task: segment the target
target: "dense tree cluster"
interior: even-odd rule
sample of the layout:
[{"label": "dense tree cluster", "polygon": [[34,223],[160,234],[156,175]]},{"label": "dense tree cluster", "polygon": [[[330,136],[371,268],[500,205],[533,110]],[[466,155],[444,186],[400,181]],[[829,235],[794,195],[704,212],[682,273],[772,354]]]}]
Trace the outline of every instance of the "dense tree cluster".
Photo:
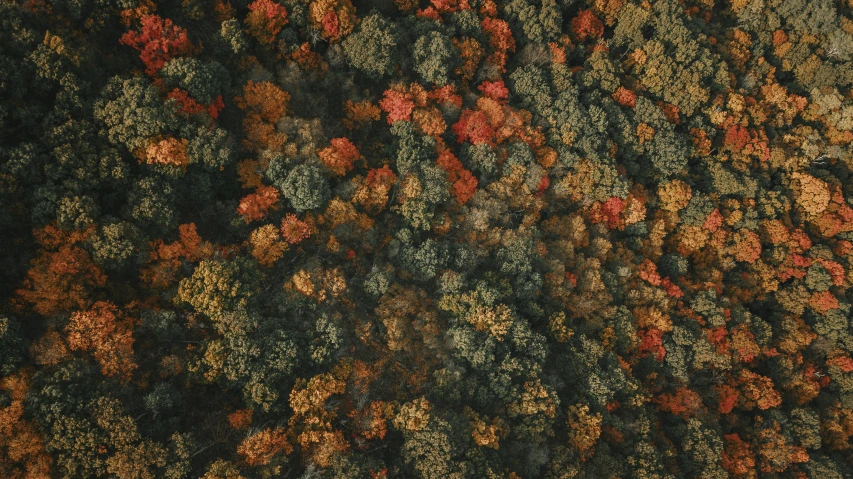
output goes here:
[{"label": "dense tree cluster", "polygon": [[369,2],[358,0],[1,0],[0,5],[0,435],[0,475],[4,478],[236,479],[295,478],[838,478],[853,475],[853,2],[821,0],[402,0]]}]

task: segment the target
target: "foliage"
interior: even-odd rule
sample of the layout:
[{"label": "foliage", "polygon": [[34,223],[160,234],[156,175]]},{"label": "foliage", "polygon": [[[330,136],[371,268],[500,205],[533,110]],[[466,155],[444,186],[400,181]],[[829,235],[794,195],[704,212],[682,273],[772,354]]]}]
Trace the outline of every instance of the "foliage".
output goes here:
[{"label": "foliage", "polygon": [[501,0],[184,0],[0,1],[0,359],[0,478],[264,479],[278,477],[380,478],[853,477],[853,46],[851,1]]}]

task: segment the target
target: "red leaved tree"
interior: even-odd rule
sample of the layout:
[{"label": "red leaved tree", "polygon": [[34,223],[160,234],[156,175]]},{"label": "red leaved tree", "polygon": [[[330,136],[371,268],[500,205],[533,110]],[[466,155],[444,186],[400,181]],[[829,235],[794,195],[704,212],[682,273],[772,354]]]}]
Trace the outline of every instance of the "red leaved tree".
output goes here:
[{"label": "red leaved tree", "polygon": [[318,152],[319,157],[328,168],[337,175],[342,176],[353,169],[353,165],[360,155],[355,145],[348,138],[336,138],[331,140],[331,146],[323,149]]},{"label": "red leaved tree", "polygon": [[18,297],[30,304],[37,313],[47,316],[88,306],[92,289],[105,285],[106,277],[90,257],[88,252],[75,244],[85,239],[91,231],[68,233],[55,226],[50,225],[34,232],[37,241],[43,248],[33,261],[21,288],[17,292]]},{"label": "red leaved tree", "polygon": [[291,244],[296,244],[309,237],[311,233],[310,228],[308,224],[298,219],[293,213],[286,215],[282,222],[281,231],[282,235],[287,242]]},{"label": "red leaved tree", "polygon": [[286,9],[281,5],[271,0],[256,0],[248,6],[250,12],[246,18],[246,24],[248,27],[248,32],[253,36],[262,44],[268,45],[273,43],[277,34],[280,32],[284,25],[288,23]]},{"label": "red leaved tree", "polygon": [[580,42],[586,41],[588,39],[596,39],[601,37],[604,32],[604,26],[601,20],[593,14],[592,10],[583,10],[575,17],[570,21],[570,28],[576,39]]},{"label": "red leaved tree", "polygon": [[510,27],[506,21],[494,18],[487,17],[481,21],[481,25],[489,39],[489,43],[492,49],[492,54],[488,56],[488,61],[499,67],[502,71],[506,72],[505,67],[508,56],[508,52],[514,52],[516,47],[515,42]]},{"label": "red leaved tree", "polygon": [[473,144],[484,143],[492,144],[495,136],[495,132],[493,128],[489,123],[488,119],[485,113],[481,111],[465,110],[458,121],[452,127],[452,131],[457,137],[457,141],[460,143],[467,141]]},{"label": "red leaved tree", "polygon": [[220,94],[209,106],[205,106],[193,98],[184,90],[176,88],[171,91],[166,98],[173,100],[179,114],[186,116],[190,116],[206,112],[212,119],[216,120],[220,112],[224,107],[224,102]]},{"label": "red leaved tree", "polygon": [[140,57],[145,65],[147,74],[153,75],[163,67],[168,61],[177,56],[192,54],[193,47],[188,38],[186,30],[177,26],[169,19],[163,19],[156,15],[147,15],[141,18],[141,27],[139,31],[128,31],[119,39],[122,44],[130,46],[140,52]]},{"label": "red leaved tree", "polygon": [[505,85],[503,79],[495,82],[485,81],[477,88],[488,98],[490,98],[504,105],[508,101],[509,95],[509,91]]},{"label": "red leaved tree", "polygon": [[746,475],[753,472],[756,464],[755,457],[748,442],[742,440],[736,432],[735,434],[724,435],[725,443],[725,447],[721,455],[721,464],[725,470],[734,475]]},{"label": "red leaved tree", "polygon": [[248,195],[241,200],[236,211],[246,220],[247,223],[262,219],[270,209],[274,209],[278,201],[278,192],[273,186],[262,186],[257,188],[256,192]]},{"label": "red leaved tree", "polygon": [[381,109],[386,113],[388,123],[392,124],[396,121],[410,121],[414,110],[415,104],[407,95],[394,89],[389,89],[384,92],[384,97],[379,103]]},{"label": "red leaved tree", "polygon": [[441,153],[437,159],[437,164],[447,172],[448,176],[448,180],[451,184],[454,195],[460,204],[466,203],[473,195],[479,182],[448,149]]}]

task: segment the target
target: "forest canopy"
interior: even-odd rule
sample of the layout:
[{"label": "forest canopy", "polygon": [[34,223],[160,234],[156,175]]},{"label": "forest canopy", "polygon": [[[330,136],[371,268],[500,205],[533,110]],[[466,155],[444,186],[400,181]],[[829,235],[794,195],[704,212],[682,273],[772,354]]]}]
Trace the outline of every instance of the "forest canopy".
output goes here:
[{"label": "forest canopy", "polygon": [[528,478],[853,478],[853,0],[0,0],[0,477],[9,479]]}]

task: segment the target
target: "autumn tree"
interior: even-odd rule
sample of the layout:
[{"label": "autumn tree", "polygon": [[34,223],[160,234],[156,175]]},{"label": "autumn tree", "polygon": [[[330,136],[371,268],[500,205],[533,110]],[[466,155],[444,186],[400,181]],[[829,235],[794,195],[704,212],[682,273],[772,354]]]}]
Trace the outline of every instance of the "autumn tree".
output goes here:
[{"label": "autumn tree", "polygon": [[172,20],[162,18],[156,15],[146,15],[140,19],[141,27],[139,31],[128,31],[121,38],[121,43],[132,47],[140,52],[140,57],[146,67],[146,73],[154,76],[171,58],[192,53],[193,47],[188,38],[187,31],[173,24]]},{"label": "autumn tree", "polygon": [[36,232],[36,237],[43,247],[38,256],[33,259],[18,295],[38,313],[46,316],[88,307],[95,288],[103,286],[106,281],[106,277],[83,248],[76,244],[82,239],[80,234],[67,235],[53,225]]},{"label": "autumn tree", "polygon": [[198,311],[214,319],[220,318],[224,313],[246,307],[249,301],[255,293],[257,277],[257,272],[253,270],[251,264],[245,261],[204,260],[197,265],[190,278],[181,279],[176,299],[189,304]]},{"label": "autumn tree", "polygon": [[68,345],[71,350],[91,351],[101,367],[102,373],[106,376],[116,376],[125,381],[129,380],[132,372],[138,366],[134,363],[133,352],[132,322],[122,318],[118,309],[115,305],[107,302],[96,302],[89,310],[72,314],[68,324],[65,329]]},{"label": "autumn tree", "polygon": [[247,112],[243,123],[246,136],[244,143],[247,147],[254,149],[274,149],[281,148],[286,140],[286,135],[276,130],[276,123],[286,114],[291,95],[269,82],[256,83],[250,80],[243,88],[243,95],[236,98],[237,107]]},{"label": "autumn tree", "polygon": [[333,172],[337,175],[342,176],[354,168],[354,162],[361,156],[353,143],[348,138],[336,138],[331,140],[331,145],[317,153],[323,163]]},{"label": "autumn tree", "polygon": [[259,43],[266,45],[272,44],[284,25],[288,24],[288,13],[285,7],[273,0],[256,0],[247,6],[250,11],[245,20],[248,33],[257,39]]},{"label": "autumn tree", "polygon": [[357,23],[357,18],[355,14],[355,8],[350,0],[318,0],[310,3],[308,9],[311,22],[313,26],[332,42],[339,41],[350,34]]}]

